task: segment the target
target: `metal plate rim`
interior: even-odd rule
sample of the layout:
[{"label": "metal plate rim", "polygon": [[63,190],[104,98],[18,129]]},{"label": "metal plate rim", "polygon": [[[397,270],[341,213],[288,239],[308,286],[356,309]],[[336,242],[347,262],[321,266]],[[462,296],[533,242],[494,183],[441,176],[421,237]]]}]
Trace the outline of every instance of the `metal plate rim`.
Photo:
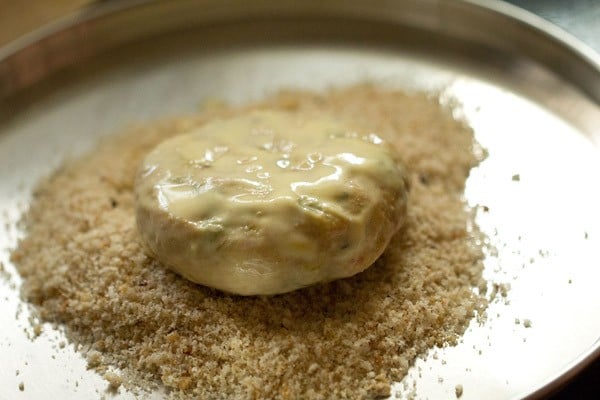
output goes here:
[{"label": "metal plate rim", "polygon": [[[526,10],[500,0],[488,0],[484,2],[476,0],[427,0],[431,7],[442,9],[452,6],[460,8],[473,9],[478,9],[497,14],[507,19],[521,23],[544,36],[547,41],[561,46],[562,50],[571,51],[579,58],[579,64],[592,68],[598,77],[597,89],[589,89],[594,91],[594,101],[600,105],[600,54],[577,38],[556,25]],[[3,68],[9,59],[33,46],[41,41],[68,29],[83,25],[97,19],[106,18],[132,8],[159,4],[162,0],[125,0],[118,2],[103,2],[95,3],[88,7],[65,16],[51,23],[45,25],[5,45],[0,48],[0,89],[2,89],[2,82]],[[44,79],[48,73],[52,73],[55,69],[51,69],[41,76],[40,80]],[[562,76],[573,84],[573,76]],[[258,0],[254,4],[268,3],[268,0]],[[579,85],[578,89],[584,91],[588,88]],[[316,0],[313,4],[320,3]],[[59,66],[59,70],[65,66]]]}]

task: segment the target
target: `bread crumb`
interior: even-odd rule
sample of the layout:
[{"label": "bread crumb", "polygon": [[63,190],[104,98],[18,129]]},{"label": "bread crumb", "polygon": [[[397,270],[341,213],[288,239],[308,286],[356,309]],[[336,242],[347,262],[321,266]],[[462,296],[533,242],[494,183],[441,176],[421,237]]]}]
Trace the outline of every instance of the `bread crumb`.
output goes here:
[{"label": "bread crumb", "polygon": [[179,379],[177,385],[180,390],[186,390],[192,387],[193,382],[191,378],[192,377],[187,376]]},{"label": "bread crumb", "polygon": [[463,394],[463,386],[460,384],[459,384],[455,386],[455,394],[457,398],[460,398]]},{"label": "bread crumb", "polygon": [[92,369],[100,365],[100,364],[102,360],[102,354],[99,352],[94,350],[87,353],[87,368]]},{"label": "bread crumb", "polygon": [[[473,131],[427,95],[384,90],[366,84],[319,93],[285,91],[265,101],[240,108],[217,107],[195,116],[167,120],[132,128],[101,143],[93,152],[68,162],[36,186],[31,205],[22,220],[27,233],[10,256],[23,280],[23,296],[36,307],[45,322],[64,324],[68,340],[80,351],[87,351],[88,366],[122,383],[121,377],[113,376],[106,369],[119,368],[129,383],[145,389],[160,386],[178,396],[200,398],[324,398],[389,396],[391,382],[400,381],[417,358],[436,346],[455,345],[473,317],[483,314],[488,299],[472,289],[487,286],[482,276],[484,254],[479,243],[485,243],[462,197],[468,172],[481,161],[473,155]],[[225,117],[256,108],[292,109],[296,112],[326,112],[355,124],[357,131],[376,132],[397,147],[410,172],[411,188],[407,221],[374,266],[353,277],[273,297],[239,297],[220,293],[182,279],[146,255],[137,234],[133,208],[133,186],[137,167],[147,152],[163,139],[201,125],[212,118]],[[505,297],[505,288],[495,287]]]},{"label": "bread crumb", "polygon": [[492,285],[492,289],[489,296],[489,300],[491,301],[495,299],[498,295],[499,294],[505,300],[507,296],[511,286],[510,283],[501,283],[493,282]]},{"label": "bread crumb", "polygon": [[33,326],[33,329],[34,337],[39,337],[42,332],[43,328],[41,324],[37,323],[36,322]]},{"label": "bread crumb", "polygon": [[532,326],[532,324],[530,319],[524,319],[523,322],[524,327],[527,328],[533,327]]},{"label": "bread crumb", "polygon": [[114,372],[108,371],[103,376],[104,379],[108,381],[109,385],[109,390],[116,390],[122,385],[123,381],[122,377],[118,374]]}]

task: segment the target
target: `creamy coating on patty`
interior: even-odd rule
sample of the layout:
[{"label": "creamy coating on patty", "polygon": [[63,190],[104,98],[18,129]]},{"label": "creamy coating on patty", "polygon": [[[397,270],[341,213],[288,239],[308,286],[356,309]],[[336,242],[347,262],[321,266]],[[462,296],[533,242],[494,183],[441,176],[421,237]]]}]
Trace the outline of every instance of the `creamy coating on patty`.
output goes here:
[{"label": "creamy coating on patty", "polygon": [[266,110],[250,112],[234,118],[213,121],[193,131],[165,140],[147,155],[140,169],[135,187],[137,224],[144,244],[157,259],[191,281],[233,293],[245,295],[283,293],[316,283],[351,276],[365,269],[379,257],[405,218],[408,187],[406,173],[394,149],[374,133],[356,133],[343,123],[325,115],[307,115]]}]

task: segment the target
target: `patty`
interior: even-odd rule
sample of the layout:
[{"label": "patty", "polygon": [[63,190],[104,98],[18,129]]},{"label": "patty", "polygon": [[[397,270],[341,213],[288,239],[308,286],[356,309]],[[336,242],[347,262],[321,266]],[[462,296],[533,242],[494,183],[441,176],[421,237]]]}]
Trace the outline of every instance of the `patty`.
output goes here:
[{"label": "patty", "polygon": [[308,114],[263,110],[250,112],[233,118],[214,120],[200,127],[162,142],[147,155],[142,164],[135,185],[137,225],[143,241],[149,252],[168,267],[191,281],[228,292],[243,295],[268,295],[287,292],[317,283],[352,276],[374,263],[405,219],[408,193],[407,174],[396,151],[375,133],[355,131],[344,122],[322,114]]}]

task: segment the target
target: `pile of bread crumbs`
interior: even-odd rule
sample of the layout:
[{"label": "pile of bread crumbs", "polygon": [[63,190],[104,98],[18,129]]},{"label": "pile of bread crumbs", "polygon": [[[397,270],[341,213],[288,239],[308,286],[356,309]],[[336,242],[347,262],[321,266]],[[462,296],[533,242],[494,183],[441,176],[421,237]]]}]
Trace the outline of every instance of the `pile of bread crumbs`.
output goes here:
[{"label": "pile of bread crumbs", "polygon": [[[41,319],[63,325],[69,340],[84,347],[90,366],[109,377],[110,385],[151,390],[164,385],[173,395],[215,399],[373,398],[389,396],[391,382],[401,380],[416,357],[433,347],[455,343],[475,315],[482,313],[487,303],[482,294],[485,284],[482,278],[483,251],[475,243],[478,232],[474,224],[462,196],[469,170],[481,161],[475,158],[473,133],[464,123],[457,121],[432,97],[362,85],[316,93],[286,90],[269,99],[242,107],[213,106],[194,116],[161,121],[132,128],[102,142],[94,151],[68,162],[37,185],[29,211],[24,216],[26,234],[11,256],[24,280],[22,294],[35,305]],[[408,220],[376,265],[355,277],[272,297],[236,297],[192,284],[148,257],[141,247],[134,219],[132,190],[137,167],[147,151],[161,141],[217,117],[234,115],[257,107],[301,111],[320,110],[351,120],[361,129],[381,135],[397,146],[412,176]],[[118,367],[120,374],[108,371]]]}]

